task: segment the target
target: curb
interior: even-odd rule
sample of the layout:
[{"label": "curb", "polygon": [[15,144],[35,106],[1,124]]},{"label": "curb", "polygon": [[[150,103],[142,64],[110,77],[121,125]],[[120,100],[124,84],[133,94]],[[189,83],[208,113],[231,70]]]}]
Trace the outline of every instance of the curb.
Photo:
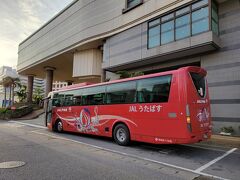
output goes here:
[{"label": "curb", "polygon": [[201,142],[203,144],[217,146],[232,148],[236,148],[240,149],[240,137],[233,137],[218,135],[212,135],[210,139],[208,140],[209,141]]},{"label": "curb", "polygon": [[218,140],[222,140],[231,141],[235,142],[235,141],[240,143],[240,137],[225,136],[221,135],[212,135],[212,139]]},{"label": "curb", "polygon": [[37,114],[34,116],[28,118],[20,117],[22,118],[13,119],[16,120],[30,120],[38,118],[40,115],[44,114],[44,112]]},{"label": "curb", "polygon": [[[38,118],[40,115],[44,114],[44,110],[43,112],[37,113],[36,115],[29,117],[24,117],[13,119],[16,120],[30,120]],[[28,114],[27,116],[29,116]]]}]

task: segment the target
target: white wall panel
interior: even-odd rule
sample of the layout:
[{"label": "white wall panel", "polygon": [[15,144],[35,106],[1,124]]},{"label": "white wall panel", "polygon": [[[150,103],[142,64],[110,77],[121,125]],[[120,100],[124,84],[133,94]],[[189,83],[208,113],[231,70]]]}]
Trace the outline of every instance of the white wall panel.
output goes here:
[{"label": "white wall panel", "polygon": [[101,75],[101,71],[102,55],[101,51],[97,49],[89,49],[91,50],[86,50],[74,53],[73,66],[73,77],[88,76],[97,76]]}]

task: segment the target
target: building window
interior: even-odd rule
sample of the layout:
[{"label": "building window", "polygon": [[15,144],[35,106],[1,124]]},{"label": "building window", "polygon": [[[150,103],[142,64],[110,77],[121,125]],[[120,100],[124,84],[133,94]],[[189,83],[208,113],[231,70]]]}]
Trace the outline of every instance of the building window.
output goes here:
[{"label": "building window", "polygon": [[162,24],[161,33],[161,44],[164,44],[174,41],[174,21],[172,20],[167,22],[166,22]]},{"label": "building window", "polygon": [[[209,5],[208,0],[199,0],[199,1],[177,10],[176,11],[153,20],[148,23],[148,48],[151,48],[169,43],[178,40],[185,38],[205,32],[211,30],[218,35],[218,10],[217,5],[214,0],[211,5],[212,9],[210,14],[209,11]],[[208,25],[211,23],[211,27]],[[210,21],[211,18],[211,22]]]},{"label": "building window", "polygon": [[125,13],[129,11],[130,10],[131,10],[136,7],[142,4],[143,2],[143,0],[125,0],[126,2],[125,10],[124,8],[122,11],[122,13]]},{"label": "building window", "polygon": [[176,25],[176,40],[182,39],[190,36],[190,14],[185,14],[187,15],[184,15],[180,17],[176,18],[176,23],[175,21]]},{"label": "building window", "polygon": [[198,10],[192,12],[192,35],[198,34],[204,32],[208,31],[209,29],[209,20],[208,7],[203,7],[205,8],[202,8]]},{"label": "building window", "polygon": [[149,22],[149,26],[152,28],[149,28],[148,41],[149,48],[155,47],[160,45],[160,20],[158,19],[154,21],[153,20],[150,24]]},{"label": "building window", "polygon": [[219,35],[219,29],[218,22],[219,24],[218,13],[218,7],[215,1],[213,1],[212,3],[212,7],[211,14],[212,12],[211,17],[212,17],[211,21],[212,27],[212,31],[217,35]]},{"label": "building window", "polygon": [[192,5],[192,10],[200,8],[203,6],[208,5],[208,0],[201,0],[193,4]]},{"label": "building window", "polygon": [[127,8],[131,8],[143,2],[141,1],[143,0],[127,0]]}]

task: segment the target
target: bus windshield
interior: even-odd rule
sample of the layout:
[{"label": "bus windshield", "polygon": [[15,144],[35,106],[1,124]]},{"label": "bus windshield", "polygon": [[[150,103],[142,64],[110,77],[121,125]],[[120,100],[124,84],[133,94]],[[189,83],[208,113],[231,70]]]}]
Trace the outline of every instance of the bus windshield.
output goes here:
[{"label": "bus windshield", "polygon": [[204,97],[205,95],[206,90],[204,89],[206,89],[205,86],[206,86],[205,81],[205,75],[199,74],[200,73],[190,72],[191,77],[193,81],[195,87],[197,91],[200,96],[200,97]]}]

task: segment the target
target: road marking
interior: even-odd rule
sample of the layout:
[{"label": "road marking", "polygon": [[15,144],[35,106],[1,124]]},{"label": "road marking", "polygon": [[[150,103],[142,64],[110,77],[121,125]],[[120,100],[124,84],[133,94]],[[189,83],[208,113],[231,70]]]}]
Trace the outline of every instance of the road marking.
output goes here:
[{"label": "road marking", "polygon": [[234,148],[230,150],[225,153],[221,156],[218,157],[204,165],[195,170],[195,172],[200,172],[207,168],[218,161],[222,159],[236,150],[238,149],[236,148]]},{"label": "road marking", "polygon": [[21,122],[17,121],[11,121],[13,120],[7,122],[14,123],[28,126],[33,127],[44,129],[46,129],[48,128],[40,125],[37,125],[26,123]]},{"label": "road marking", "polygon": [[38,129],[38,130],[29,131],[32,133],[38,132],[43,130],[42,129]]},{"label": "road marking", "polygon": [[138,159],[143,160],[154,163],[170,167],[177,169],[183,170],[189,172],[196,174],[205,176],[218,179],[224,180],[228,180],[228,179],[221,177],[213,175],[190,169],[174,165],[159,161],[154,160],[152,159],[146,158],[139,156],[122,152],[98,146],[86,143],[79,141],[74,140],[62,137],[39,132],[35,131],[32,131],[32,133],[33,133],[46,136],[53,138],[67,141],[72,142],[79,144],[84,145],[98,149],[106,151],[113,153],[119,154],[121,155],[130,157]]},{"label": "road marking", "polygon": [[6,123],[5,125],[9,127],[12,127],[17,128],[25,126],[25,125],[16,124],[10,123]]},{"label": "road marking", "polygon": [[0,165],[0,169],[8,169],[20,167],[25,165],[26,163],[22,161],[8,161],[6,162],[1,162]]}]

